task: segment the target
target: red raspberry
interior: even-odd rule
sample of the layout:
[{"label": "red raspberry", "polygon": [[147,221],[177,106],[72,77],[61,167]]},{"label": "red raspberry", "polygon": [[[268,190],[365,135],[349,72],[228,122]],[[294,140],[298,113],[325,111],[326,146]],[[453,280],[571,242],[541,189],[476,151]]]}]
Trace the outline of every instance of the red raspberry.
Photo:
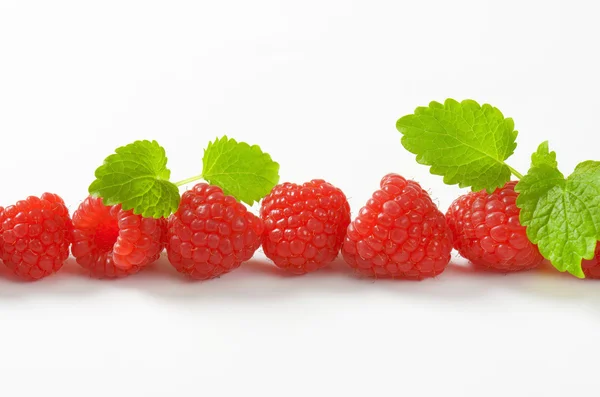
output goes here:
[{"label": "red raspberry", "polygon": [[166,232],[166,219],[162,218],[158,219],[148,218],[133,214],[131,210],[125,211],[121,209],[121,205],[109,206],[104,205],[102,199],[97,197],[87,197],[73,214],[73,222],[74,226],[72,252],[78,264],[89,271],[91,276],[101,278],[114,278],[134,274],[158,259],[164,247],[164,236]]},{"label": "red raspberry", "polygon": [[367,276],[418,279],[435,276],[444,271],[451,258],[452,236],[444,217],[432,201],[429,195],[417,182],[409,181],[397,174],[387,174],[380,182],[381,189],[374,192],[355,220],[349,225],[342,251],[344,258],[348,264],[359,272]]},{"label": "red raspberry", "polygon": [[586,278],[600,279],[600,243],[597,243],[594,257],[590,260],[583,260],[581,266]]},{"label": "red raspberry", "polygon": [[59,270],[68,257],[72,226],[68,211],[62,199],[57,195],[45,192],[40,198],[32,196],[0,211],[0,219],[2,231],[1,252],[2,260],[15,274],[25,279],[34,280],[47,276]]},{"label": "red raspberry", "polygon": [[187,275],[192,278],[205,280],[219,276],[237,268],[244,262],[251,258],[260,245],[260,238],[264,229],[262,221],[248,210],[232,196],[225,195],[221,188],[203,183],[199,183],[183,194],[178,211],[169,218],[167,254],[170,262],[178,271]]},{"label": "red raspberry", "polygon": [[455,236],[454,246],[462,256],[476,265],[493,270],[507,272],[531,269],[542,263],[543,259],[536,245],[531,243],[526,234],[526,228],[520,224],[519,218],[520,210],[515,204],[518,194],[514,189],[517,182],[513,181],[508,183],[502,188],[496,189],[494,193],[488,195],[485,191],[471,192],[456,199],[450,207],[446,215],[447,221]]},{"label": "red raspberry", "polygon": [[296,274],[302,274],[319,269],[333,261],[338,255],[342,244],[346,229],[350,221],[350,207],[344,194],[341,190],[322,180],[313,180],[300,186],[292,183],[286,183],[275,186],[269,195],[263,199],[260,213],[265,225],[266,232],[263,238],[262,246],[267,257],[274,261],[277,266]]}]

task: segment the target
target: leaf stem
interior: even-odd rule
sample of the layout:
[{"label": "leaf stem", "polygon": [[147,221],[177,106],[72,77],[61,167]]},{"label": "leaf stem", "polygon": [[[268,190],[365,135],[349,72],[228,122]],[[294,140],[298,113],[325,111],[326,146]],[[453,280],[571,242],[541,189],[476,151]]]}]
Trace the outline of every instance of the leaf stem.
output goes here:
[{"label": "leaf stem", "polygon": [[512,167],[508,165],[507,165],[513,175],[517,177],[518,179],[522,179],[523,177],[524,176]]},{"label": "leaf stem", "polygon": [[194,176],[180,181],[175,183],[174,184],[179,187],[183,185],[187,184],[194,181],[199,180],[203,178],[203,174],[199,174],[199,175]]}]

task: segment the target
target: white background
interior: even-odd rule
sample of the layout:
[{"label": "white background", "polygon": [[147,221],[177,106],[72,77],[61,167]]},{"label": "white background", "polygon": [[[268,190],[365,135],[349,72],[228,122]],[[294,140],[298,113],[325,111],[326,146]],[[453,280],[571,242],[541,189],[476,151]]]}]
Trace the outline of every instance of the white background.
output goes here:
[{"label": "white background", "polygon": [[[114,148],[138,139],[157,139],[167,150],[174,181],[200,173],[202,151],[208,141],[224,134],[259,145],[281,163],[281,181],[301,182],[322,177],[345,190],[355,215],[388,171],[421,181],[444,211],[461,190],[444,185],[400,146],[395,120],[432,100],[471,98],[493,104],[515,120],[520,143],[510,164],[525,173],[531,152],[545,139],[557,150],[561,169],[568,174],[580,160],[599,159],[600,64],[598,10],[594,1],[351,1],[347,0],[261,1],[0,1],[0,205],[47,191],[61,193],[72,211],[85,196],[95,169]],[[71,260],[59,274],[35,283],[17,282],[0,269],[0,396],[305,396],[309,395],[406,396],[596,396],[600,351],[600,284],[544,269],[522,274],[498,275],[473,271],[458,259],[438,278],[421,282],[377,281],[355,277],[341,261],[329,269],[301,277],[286,276],[259,255],[234,273],[208,282],[190,282],[171,269],[166,259],[139,275],[114,282],[88,279]]]}]

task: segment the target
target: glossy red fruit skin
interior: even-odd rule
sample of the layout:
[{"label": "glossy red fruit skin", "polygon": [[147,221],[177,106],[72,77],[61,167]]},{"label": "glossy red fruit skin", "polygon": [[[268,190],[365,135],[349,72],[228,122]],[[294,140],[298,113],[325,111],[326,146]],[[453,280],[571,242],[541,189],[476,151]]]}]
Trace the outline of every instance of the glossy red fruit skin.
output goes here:
[{"label": "glossy red fruit skin", "polygon": [[169,260],[176,270],[194,279],[203,280],[214,278],[229,272],[237,268],[244,262],[251,258],[260,245],[260,240],[264,227],[261,219],[249,212],[245,206],[237,201],[233,196],[225,195],[220,187],[199,183],[182,195],[181,201],[178,211],[169,218],[167,251]]},{"label": "glossy red fruit skin", "polygon": [[350,207],[344,193],[338,188],[323,180],[316,179],[301,185],[290,183],[285,183],[275,186],[262,202],[260,213],[265,225],[265,231],[262,244],[265,255],[269,258],[279,267],[295,274],[304,274],[318,269],[332,262],[339,254],[347,226],[350,222]]},{"label": "glossy red fruit skin", "polygon": [[44,193],[40,198],[32,196],[0,211],[1,236],[0,243],[0,253],[4,264],[18,276],[26,280],[36,280],[47,276],[57,271],[61,268],[68,257],[72,226],[68,211],[61,197],[50,193]]},{"label": "glossy red fruit skin", "polygon": [[590,260],[582,260],[582,269],[586,278],[596,279],[600,279],[600,243],[597,243],[594,257]]},{"label": "glossy red fruit skin", "polygon": [[541,264],[544,260],[536,246],[530,242],[526,234],[526,228],[520,224],[519,218],[520,210],[515,204],[518,194],[514,189],[517,181],[511,181],[501,188],[496,189],[492,194],[482,191],[469,193],[458,198],[453,202],[446,214],[447,221],[455,236],[454,247],[462,256],[478,266],[486,269],[504,272],[511,272],[532,269]]},{"label": "glossy red fruit skin", "polygon": [[165,246],[166,225],[167,221],[163,218],[158,219],[148,218],[133,214],[132,210],[124,211],[120,205],[110,206],[104,205],[101,198],[88,196],[73,214],[73,244],[71,250],[78,264],[90,272],[90,276],[98,278],[116,278],[135,274],[158,259]]},{"label": "glossy red fruit skin", "polygon": [[446,223],[444,215],[437,208],[426,191],[416,182],[408,180],[397,174],[387,174],[380,182],[381,189],[376,191],[349,226],[342,250],[345,261],[360,274],[378,278],[397,278],[418,280],[429,277],[433,277],[443,272],[451,259],[452,241],[451,232]]}]

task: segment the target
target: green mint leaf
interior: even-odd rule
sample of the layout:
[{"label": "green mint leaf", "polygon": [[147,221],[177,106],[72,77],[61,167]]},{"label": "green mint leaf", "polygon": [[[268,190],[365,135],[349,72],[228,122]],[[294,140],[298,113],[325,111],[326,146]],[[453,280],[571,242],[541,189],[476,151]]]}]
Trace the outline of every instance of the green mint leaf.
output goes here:
[{"label": "green mint leaf", "polygon": [[511,176],[511,170],[504,161],[513,154],[516,147],[516,139],[518,132],[514,130],[514,121],[510,118],[505,118],[498,109],[487,104],[481,106],[473,100],[465,100],[460,103],[452,99],[448,99],[443,103],[431,102],[428,107],[418,107],[413,114],[400,118],[395,126],[403,135],[401,142],[408,151],[417,155],[416,159],[418,163],[431,166],[430,173],[444,177],[444,182],[449,185],[457,184],[461,187],[471,187],[474,192],[484,189],[490,192],[508,182]]},{"label": "green mint leaf", "polygon": [[515,189],[519,194],[517,201],[517,206],[521,208],[520,217],[521,223],[526,226],[530,223],[541,198],[546,196],[550,190],[557,186],[562,188],[566,183],[565,177],[557,168],[556,156],[555,152],[549,152],[548,143],[544,142],[539,146],[537,151],[532,156],[532,165],[528,173],[520,180]]},{"label": "green mint leaf", "polygon": [[547,165],[553,168],[557,168],[558,164],[556,160],[556,154],[554,151],[550,152],[549,149],[548,140],[538,146],[537,151],[532,154],[532,166],[538,166]]},{"label": "green mint leaf", "polygon": [[251,146],[243,142],[238,142],[234,139],[230,139],[225,136],[210,143],[204,152],[202,177],[211,184],[221,187],[225,194],[232,195],[238,200],[251,205],[266,196],[279,181],[279,164],[273,161],[268,153],[263,153],[259,146],[255,145]]},{"label": "green mint leaf", "polygon": [[527,228],[527,234],[530,240],[537,245],[541,252],[559,271],[566,271],[580,278],[585,277],[581,268],[581,259],[591,259],[594,255],[596,244],[600,237],[600,162],[588,161],[579,164],[571,175],[566,180],[556,167],[555,154],[549,152],[545,142],[532,157],[532,167],[517,185],[515,190],[520,193],[516,204],[521,210],[520,220]]},{"label": "green mint leaf", "polygon": [[124,210],[132,209],[135,214],[155,218],[166,217],[178,209],[180,197],[178,187],[169,181],[171,171],[166,167],[167,161],[165,150],[155,141],[150,142],[145,140],[135,142],[116,149],[114,154],[107,157],[102,165],[95,172],[96,179],[89,187],[89,194],[103,197],[103,202],[107,205],[114,205],[121,204]]}]

